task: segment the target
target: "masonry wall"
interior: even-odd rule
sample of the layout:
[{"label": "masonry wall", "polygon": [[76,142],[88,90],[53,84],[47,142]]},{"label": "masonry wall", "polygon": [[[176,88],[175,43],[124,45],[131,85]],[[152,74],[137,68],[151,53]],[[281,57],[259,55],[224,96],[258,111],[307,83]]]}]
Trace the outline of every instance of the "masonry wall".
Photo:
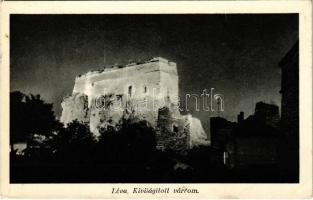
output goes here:
[{"label": "masonry wall", "polygon": [[[138,118],[146,120],[151,123],[152,126],[156,126],[157,120],[157,113],[159,108],[166,106],[173,102],[177,105],[178,87],[178,81],[176,64],[163,59],[157,59],[150,62],[122,67],[113,67],[98,71],[89,72],[83,75],[78,76],[75,80],[75,85],[73,90],[73,94],[83,94],[88,96],[88,107],[90,110],[90,129],[97,134],[97,130],[104,121],[110,120],[112,125],[117,124],[121,117],[125,114],[124,110],[134,113]],[[104,97],[108,100],[112,102],[112,106],[99,108],[95,105],[97,100]],[[75,118],[75,115],[66,114],[71,111],[64,107],[64,114],[63,121],[68,122]],[[72,107],[68,102],[69,107]]]},{"label": "masonry wall", "polygon": [[[207,145],[206,135],[200,121],[190,115],[186,116],[182,116],[178,109],[178,77],[176,64],[165,59],[161,58],[155,58],[145,63],[137,64],[131,64],[124,66],[116,66],[96,71],[89,72],[76,78],[72,96],[65,99],[62,104],[63,111],[61,121],[66,124],[76,119],[80,121],[88,121],[90,126],[91,131],[96,136],[100,135],[99,130],[108,126],[116,127],[119,123],[121,119],[144,120],[148,121],[153,127],[159,130],[159,141],[163,142],[164,146],[185,150],[194,145],[201,144]],[[160,116],[159,111],[164,108],[169,108],[170,112],[168,116]]]},{"label": "masonry wall", "polygon": [[88,107],[88,96],[83,94],[82,94],[77,93],[73,95],[63,99],[63,100],[61,104],[63,110],[62,111],[61,119],[59,120],[65,124],[67,124],[73,121],[73,120],[77,120],[81,122],[89,122],[90,113],[90,109]]}]

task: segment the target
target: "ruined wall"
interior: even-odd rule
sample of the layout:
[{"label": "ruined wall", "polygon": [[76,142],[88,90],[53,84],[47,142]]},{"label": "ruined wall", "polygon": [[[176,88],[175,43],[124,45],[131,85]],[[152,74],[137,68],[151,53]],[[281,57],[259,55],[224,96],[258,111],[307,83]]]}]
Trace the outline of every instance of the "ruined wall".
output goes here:
[{"label": "ruined wall", "polygon": [[[172,102],[177,104],[178,88],[178,81],[176,64],[165,59],[161,58],[154,58],[148,62],[139,64],[131,64],[124,66],[116,66],[97,71],[93,71],[76,77],[73,92],[73,94],[83,94],[88,96],[88,107],[90,110],[90,130],[96,133],[99,126],[101,126],[105,121],[109,120],[117,123],[126,111],[133,112],[138,118],[146,120],[151,123],[152,126],[156,126],[158,109]],[[76,109],[71,103],[67,103],[64,107],[62,115],[62,122],[68,123],[71,119],[80,118],[80,116],[75,117]],[[99,98],[104,96],[113,104],[106,107],[99,108],[94,104]],[[68,112],[75,113],[73,114],[68,114]]]},{"label": "ruined wall", "polygon": [[207,135],[204,130],[202,126],[202,124],[200,120],[194,117],[190,114],[184,116],[186,120],[186,123],[188,123],[190,130],[190,147],[203,145],[204,146],[210,145],[210,143],[208,140]]},{"label": "ruined wall", "polygon": [[68,97],[64,98],[61,104],[62,110],[62,114],[60,119],[61,123],[62,121],[65,125],[75,120],[77,120],[81,122],[89,122],[90,110],[88,107],[88,96],[83,94],[76,93]]},{"label": "ruined wall", "polygon": [[172,106],[168,107],[160,108],[158,114],[157,139],[157,148],[161,150],[172,150],[180,153],[184,153],[188,150],[196,146],[206,146],[211,145],[207,138],[207,136],[203,128],[200,120],[194,117],[190,114],[186,115],[181,115],[178,110],[178,107],[172,105]]},{"label": "ruined wall", "polygon": [[[125,66],[115,66],[101,70],[89,72],[83,75],[76,77],[72,96],[65,99],[62,103],[63,113],[62,111],[61,121],[66,124],[76,119],[89,122],[91,131],[97,136],[99,136],[99,129],[117,125],[121,119],[130,117],[148,121],[155,129],[157,127],[159,146],[170,147],[177,149],[187,149],[201,143],[206,145],[206,135],[203,129],[200,121],[190,116],[182,116],[178,109],[178,81],[177,68],[176,64],[165,59],[158,57],[144,63],[136,64],[129,64]],[[163,108],[168,109],[168,113],[162,111]]]},{"label": "ruined wall", "polygon": [[189,124],[185,118],[179,114],[178,108],[172,105],[173,106],[160,108],[158,114],[158,124],[156,133],[157,143],[157,149],[165,151],[168,150],[183,154],[187,152],[188,149],[190,149],[190,129]]}]

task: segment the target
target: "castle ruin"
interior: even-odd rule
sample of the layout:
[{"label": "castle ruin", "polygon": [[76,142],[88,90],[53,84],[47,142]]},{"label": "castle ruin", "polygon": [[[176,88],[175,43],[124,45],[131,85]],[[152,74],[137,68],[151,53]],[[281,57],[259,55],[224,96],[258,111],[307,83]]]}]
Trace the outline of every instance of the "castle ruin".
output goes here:
[{"label": "castle ruin", "polygon": [[195,118],[190,115],[181,115],[179,111],[177,64],[160,57],[158,57],[144,62],[130,63],[124,66],[115,65],[101,70],[93,71],[87,73],[76,77],[72,95],[64,98],[61,105],[63,110],[60,120],[66,125],[74,120],[89,123],[91,132],[97,137],[100,135],[99,130],[108,126],[116,126],[122,118],[131,118],[134,120],[145,120],[156,130],[157,136],[157,149],[180,148],[189,149],[195,146],[209,144],[207,137],[200,120]]}]

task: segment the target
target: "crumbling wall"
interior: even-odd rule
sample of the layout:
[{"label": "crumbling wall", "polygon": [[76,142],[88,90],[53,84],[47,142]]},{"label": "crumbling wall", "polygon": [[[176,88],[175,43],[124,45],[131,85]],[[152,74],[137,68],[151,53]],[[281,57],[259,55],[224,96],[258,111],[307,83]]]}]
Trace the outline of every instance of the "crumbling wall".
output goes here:
[{"label": "crumbling wall", "polygon": [[179,112],[177,106],[176,108],[173,104],[169,107],[164,107],[159,109],[158,114],[158,122],[156,131],[157,145],[157,149],[165,151],[168,150],[183,154],[187,152],[190,147],[190,130],[189,123],[185,123],[187,122],[185,118],[181,116]]},{"label": "crumbling wall", "polygon": [[149,110],[142,110],[141,106],[142,102],[137,99],[129,99],[123,98],[123,95],[116,95],[111,93],[103,96],[104,97],[97,99],[104,102],[99,102],[99,100],[96,104],[96,99],[93,99],[90,108],[90,124],[91,132],[93,132],[96,137],[100,136],[99,129],[106,130],[108,126],[115,127],[120,124],[122,120],[126,120],[137,121],[144,120],[148,122],[153,127],[155,127],[157,119],[157,112]]},{"label": "crumbling wall", "polygon": [[[83,122],[89,122],[91,131],[97,138],[100,134],[98,130],[105,129],[109,126],[116,127],[122,119],[144,120],[157,130],[157,138],[161,147],[175,149],[179,151],[184,151],[200,144],[206,144],[206,135],[202,127],[200,120],[195,119],[190,116],[182,116],[178,109],[178,77],[176,64],[165,59],[159,57],[143,63],[134,63],[124,66],[117,66],[96,71],[92,71],[80,76],[76,77],[72,96],[65,98],[62,104],[63,111],[62,112],[61,121],[66,124],[76,119]],[[99,100],[104,100],[104,107],[96,103]]]},{"label": "crumbling wall", "polygon": [[166,130],[161,130],[157,128],[156,130],[157,148],[158,149],[163,151],[167,151],[169,150],[177,153],[184,154],[189,150],[189,144],[188,146],[189,140],[188,128],[183,131],[179,132],[175,132]]},{"label": "crumbling wall", "polygon": [[210,143],[207,137],[207,135],[202,126],[202,124],[200,120],[198,118],[194,117],[190,114],[186,115],[183,117],[186,119],[186,123],[189,124],[190,133],[190,148],[194,148],[192,147],[197,146],[203,145],[201,146],[206,146],[210,145]]},{"label": "crumbling wall", "polygon": [[60,120],[62,122],[66,125],[71,122],[75,120],[77,120],[81,122],[89,122],[90,111],[88,107],[88,96],[83,94],[78,93],[74,93],[74,94],[68,97],[64,98],[61,104],[62,108],[62,114]]}]

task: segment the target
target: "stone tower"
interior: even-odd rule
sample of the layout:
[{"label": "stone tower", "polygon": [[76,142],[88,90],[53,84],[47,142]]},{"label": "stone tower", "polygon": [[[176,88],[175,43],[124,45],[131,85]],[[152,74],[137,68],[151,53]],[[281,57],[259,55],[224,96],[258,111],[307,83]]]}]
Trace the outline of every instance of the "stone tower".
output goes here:
[{"label": "stone tower", "polygon": [[[92,71],[76,77],[73,92],[71,96],[64,98],[62,105],[63,110],[62,112],[61,121],[66,124],[76,119],[80,121],[89,123],[91,131],[97,136],[99,135],[99,128],[106,127],[107,125],[114,126],[120,122],[121,118],[132,116],[139,120],[146,120],[155,128],[162,129],[166,128],[169,132],[181,132],[188,121],[189,117],[181,116],[178,110],[178,79],[176,63],[172,62],[160,57],[157,57],[145,62],[135,63],[130,63],[124,66],[119,66],[115,65],[98,71]],[[161,116],[163,112],[159,112],[165,108],[170,109],[170,114]]]}]

